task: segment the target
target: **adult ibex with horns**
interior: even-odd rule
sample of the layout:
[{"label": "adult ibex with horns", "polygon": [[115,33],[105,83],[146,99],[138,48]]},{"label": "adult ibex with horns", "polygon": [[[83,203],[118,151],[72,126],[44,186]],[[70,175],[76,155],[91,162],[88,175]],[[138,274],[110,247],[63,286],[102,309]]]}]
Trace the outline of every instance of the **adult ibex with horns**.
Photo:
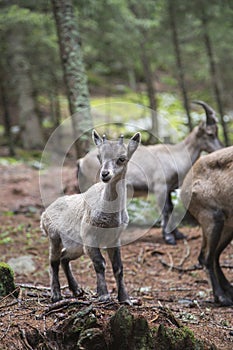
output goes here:
[{"label": "adult ibex with horns", "polygon": [[[200,105],[204,108],[207,120],[200,122],[184,140],[179,143],[174,145],[168,144],[161,144],[149,146],[141,146],[134,155],[129,166],[126,178],[129,185],[133,186],[135,191],[143,191],[147,190],[156,196],[157,202],[162,218],[162,231],[164,240],[168,244],[175,245],[177,239],[183,239],[184,235],[177,229],[173,215],[173,204],[171,198],[171,193],[176,189],[180,187],[186,174],[203,151],[210,153],[221,148],[222,146],[218,138],[218,132],[217,119],[214,110],[206,103],[202,101],[195,101],[193,102]],[[83,158],[78,161],[78,175],[79,187],[82,192],[97,181],[99,168],[99,164],[96,151],[91,151]]]}]

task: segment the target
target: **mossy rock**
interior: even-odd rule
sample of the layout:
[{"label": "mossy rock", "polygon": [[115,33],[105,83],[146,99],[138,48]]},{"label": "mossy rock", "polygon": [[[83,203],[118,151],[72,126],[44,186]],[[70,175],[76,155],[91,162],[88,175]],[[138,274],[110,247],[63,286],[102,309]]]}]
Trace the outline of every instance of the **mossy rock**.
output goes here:
[{"label": "mossy rock", "polygon": [[103,331],[101,329],[97,328],[90,328],[81,332],[77,345],[77,349],[94,350],[107,350],[108,348],[104,335]]},{"label": "mossy rock", "polygon": [[8,295],[12,293],[16,297],[18,296],[18,292],[15,285],[14,280],[14,273],[11,267],[7,264],[3,262],[0,262],[0,297],[3,297]]},{"label": "mossy rock", "polygon": [[194,334],[190,329],[186,327],[182,327],[173,329],[174,328],[167,327],[162,324],[161,324],[158,329],[157,335],[155,341],[155,345],[156,349],[163,350],[168,350],[166,349],[173,350],[205,350],[207,349],[206,345],[202,341],[195,338]]},{"label": "mossy rock", "polygon": [[121,306],[117,311],[110,319],[111,335],[111,344],[110,348],[113,350],[119,350],[117,349],[126,350],[147,350],[154,349],[153,342],[152,334],[148,325],[147,320],[143,317],[139,317],[135,318],[130,312],[126,306]]}]

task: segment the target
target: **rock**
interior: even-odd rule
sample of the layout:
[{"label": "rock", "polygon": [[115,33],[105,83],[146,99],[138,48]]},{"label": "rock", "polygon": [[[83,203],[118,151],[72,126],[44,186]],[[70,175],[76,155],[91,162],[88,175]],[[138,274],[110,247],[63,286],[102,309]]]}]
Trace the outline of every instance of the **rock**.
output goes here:
[{"label": "rock", "polygon": [[208,345],[201,341],[195,338],[194,334],[189,328],[182,326],[172,327],[168,327],[162,324],[157,328],[150,328],[146,319],[142,316],[134,315],[127,306],[121,306],[110,319],[105,319],[104,323],[96,312],[95,306],[91,305],[87,307],[83,307],[77,312],[76,308],[73,308],[73,313],[71,313],[72,308],[67,312],[67,316],[60,322],[55,322],[53,326],[46,331],[43,335],[35,329],[25,334],[32,349],[50,349],[50,346],[46,348],[45,344],[52,344],[51,348],[66,350],[139,350],[216,350],[215,345]]},{"label": "rock", "polygon": [[121,306],[117,311],[111,318],[110,320],[111,332],[112,340],[111,349],[116,350],[120,349],[123,350],[128,350],[132,348],[133,321],[134,317],[133,316],[125,306]]},{"label": "rock", "polygon": [[80,334],[78,343],[77,344],[77,349],[94,350],[106,350],[108,349],[103,332],[98,328],[90,328],[85,330]]},{"label": "rock", "polygon": [[147,320],[143,317],[139,317],[135,318],[134,323],[133,331],[134,347],[135,350],[145,350],[154,349],[154,345],[153,336],[148,324]]},{"label": "rock", "polygon": [[183,327],[172,329],[174,328],[166,327],[165,325],[161,324],[158,329],[157,335],[155,339],[155,348],[161,350],[188,350],[186,349],[193,350],[203,350],[207,349],[207,348],[204,343],[200,340],[196,339],[193,332],[187,327]]},{"label": "rock", "polygon": [[1,262],[0,265],[0,297],[3,297],[12,293],[13,292],[14,292],[13,295],[17,297],[18,296],[18,292],[16,289],[16,287],[14,281],[14,273],[10,266],[7,264],[3,262]]},{"label": "rock", "polygon": [[154,349],[153,342],[153,338],[146,319],[143,317],[139,317],[135,318],[130,312],[126,306],[121,306],[118,310],[112,317],[110,320],[111,332],[111,337],[112,339],[110,348],[114,350],[119,350],[117,349],[126,350],[147,350]]},{"label": "rock", "polygon": [[31,255],[26,255],[28,256],[21,256],[17,258],[12,258],[8,260],[8,263],[14,271],[16,273],[20,275],[25,274],[23,275],[27,275],[34,272],[36,269],[36,267]]}]

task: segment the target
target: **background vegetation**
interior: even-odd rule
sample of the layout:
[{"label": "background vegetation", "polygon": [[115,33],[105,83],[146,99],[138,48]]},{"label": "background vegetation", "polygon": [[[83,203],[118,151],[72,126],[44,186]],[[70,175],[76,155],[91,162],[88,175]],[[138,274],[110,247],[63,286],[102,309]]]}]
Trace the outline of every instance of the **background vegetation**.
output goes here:
[{"label": "background vegetation", "polygon": [[[61,36],[57,35],[59,23],[55,21],[56,15],[56,2],[71,7],[73,13],[66,18],[67,23],[73,25],[70,38],[66,38],[66,44],[75,35],[78,51],[81,55],[86,68],[80,73],[88,78],[88,86],[92,114],[84,116],[83,120],[91,119],[82,128],[105,122],[111,123],[118,122],[124,130],[124,123],[135,123],[165,141],[172,136],[172,129],[168,128],[167,120],[178,133],[170,140],[176,142],[181,138],[196,124],[200,117],[194,109],[190,107],[190,102],[195,99],[202,99],[216,109],[221,124],[220,133],[222,141],[226,144],[232,144],[232,120],[233,112],[232,87],[233,73],[232,68],[233,48],[232,44],[233,30],[233,4],[231,0],[215,0],[211,1],[199,0],[192,2],[181,0],[147,0],[140,2],[133,0],[106,0],[52,1],[0,0],[0,40],[1,46],[0,69],[0,127],[2,151],[3,155],[18,153],[18,148],[31,149],[42,149],[51,132],[66,118],[75,112],[71,105],[71,97],[63,78],[64,58],[61,49]],[[155,142],[156,140],[146,134],[144,142]],[[75,70],[76,64],[74,59],[67,72]],[[78,90],[76,100],[83,93]],[[78,129],[82,121],[78,120]]]}]

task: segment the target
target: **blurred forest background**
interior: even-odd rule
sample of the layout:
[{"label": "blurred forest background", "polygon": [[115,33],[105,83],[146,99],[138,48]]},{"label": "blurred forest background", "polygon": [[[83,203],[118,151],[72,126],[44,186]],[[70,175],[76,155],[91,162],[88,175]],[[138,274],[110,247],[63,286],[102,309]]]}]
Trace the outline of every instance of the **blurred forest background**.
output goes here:
[{"label": "blurred forest background", "polygon": [[[1,45],[0,68],[0,136],[1,156],[19,157],[24,154],[22,150],[37,152],[42,151],[51,133],[68,117],[76,113],[77,117],[72,119],[71,132],[79,139],[75,157],[81,157],[89,148],[88,140],[84,134],[94,125],[101,123],[118,123],[121,129],[127,134],[127,122],[149,131],[142,136],[145,143],[152,143],[159,139],[163,141],[177,141],[185,136],[201,118],[200,108],[191,106],[191,100],[201,99],[208,103],[216,110],[220,125],[220,138],[226,146],[232,144],[233,97],[232,90],[233,72],[232,68],[233,56],[233,0],[199,0],[193,1],[175,0],[78,0],[17,0],[0,0],[0,39]],[[175,138],[171,138],[171,132],[164,133],[162,129],[164,120],[168,120],[177,131]]]}]

